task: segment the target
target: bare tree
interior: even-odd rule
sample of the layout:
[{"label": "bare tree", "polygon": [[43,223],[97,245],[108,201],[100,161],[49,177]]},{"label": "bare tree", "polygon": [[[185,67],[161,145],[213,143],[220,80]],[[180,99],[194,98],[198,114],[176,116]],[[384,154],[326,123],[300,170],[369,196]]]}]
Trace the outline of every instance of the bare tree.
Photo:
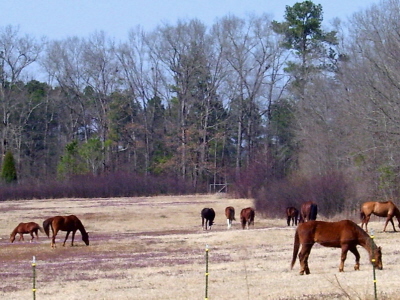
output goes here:
[{"label": "bare tree", "polygon": [[220,33],[220,42],[224,49],[224,57],[229,67],[229,73],[225,85],[230,104],[231,114],[235,117],[236,127],[236,169],[238,173],[242,163],[242,151],[245,146],[246,166],[250,163],[254,151],[257,147],[257,141],[261,135],[262,119],[265,112],[270,117],[271,104],[281,96],[282,89],[277,88],[281,79],[281,88],[285,86],[284,76],[279,75],[284,61],[282,51],[279,51],[276,37],[270,27],[271,22],[268,16],[256,17],[252,16],[245,20],[233,16],[229,16],[219,21],[218,25]]},{"label": "bare tree", "polygon": [[23,130],[25,129],[26,123],[32,113],[42,103],[33,103],[25,100],[25,97],[21,97],[22,91],[27,78],[24,78],[24,74],[28,71],[29,67],[34,65],[42,51],[44,45],[44,41],[39,42],[34,38],[28,35],[22,36],[19,32],[19,27],[7,26],[0,29],[0,113],[2,117],[1,124],[1,137],[0,150],[3,155],[9,150],[16,151],[15,157],[20,167],[21,160],[21,148],[23,141]]}]

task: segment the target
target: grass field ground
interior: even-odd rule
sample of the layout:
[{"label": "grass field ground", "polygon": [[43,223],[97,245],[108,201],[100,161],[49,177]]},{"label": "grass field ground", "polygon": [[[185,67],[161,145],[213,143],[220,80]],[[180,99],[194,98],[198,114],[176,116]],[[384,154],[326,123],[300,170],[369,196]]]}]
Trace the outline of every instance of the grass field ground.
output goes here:
[{"label": "grass field ground", "polygon": [[[32,257],[36,256],[36,300],[65,299],[71,300],[124,299],[205,299],[205,247],[209,246],[209,299],[374,299],[373,270],[365,250],[361,248],[361,271],[353,271],[354,257],[350,252],[345,264],[345,272],[338,273],[340,250],[315,245],[311,253],[309,263],[311,275],[299,276],[299,262],[290,270],[295,228],[287,226],[283,215],[281,219],[267,219],[256,213],[255,226],[249,230],[242,230],[238,222],[240,209],[252,205],[252,199],[232,199],[219,195],[194,195],[101,199],[62,199],[0,202],[0,256],[2,269],[0,273],[1,287],[0,298],[11,300],[32,299]],[[48,216],[76,214],[81,220],[90,234],[90,246],[85,246],[78,231],[75,241],[76,246],[70,248],[70,240],[62,247],[65,232],[60,232],[56,239],[57,249],[50,249],[50,239],[41,234],[39,240],[29,244],[29,237],[25,234],[25,242],[9,243],[9,235],[19,222],[33,221],[41,224]],[[378,299],[400,299],[400,247],[400,233],[383,232],[383,219],[375,218],[368,227],[375,231],[375,242],[382,247],[384,270],[376,271]],[[213,207],[216,212],[216,223],[211,231],[202,231],[200,213],[202,207]],[[229,205],[235,206],[237,219],[232,229],[227,230],[224,208]]]}]

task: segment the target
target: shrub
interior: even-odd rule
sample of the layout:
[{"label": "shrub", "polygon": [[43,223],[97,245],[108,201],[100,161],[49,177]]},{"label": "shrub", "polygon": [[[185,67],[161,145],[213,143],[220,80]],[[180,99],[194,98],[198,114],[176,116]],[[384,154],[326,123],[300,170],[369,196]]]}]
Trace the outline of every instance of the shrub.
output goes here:
[{"label": "shrub", "polygon": [[17,175],[14,158],[11,152],[7,151],[4,158],[2,170],[1,175],[2,180],[7,183],[17,182]]}]

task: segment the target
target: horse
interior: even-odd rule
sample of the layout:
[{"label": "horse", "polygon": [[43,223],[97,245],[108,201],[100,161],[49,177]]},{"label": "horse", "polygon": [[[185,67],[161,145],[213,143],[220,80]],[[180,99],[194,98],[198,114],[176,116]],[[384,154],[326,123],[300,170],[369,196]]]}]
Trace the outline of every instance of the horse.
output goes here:
[{"label": "horse", "polygon": [[298,222],[303,223],[312,220],[316,220],[317,216],[318,210],[317,204],[312,201],[306,201],[308,202],[304,202],[301,206],[300,213],[300,221]]},{"label": "horse", "polygon": [[203,230],[207,230],[208,226],[211,231],[211,226],[214,224],[215,212],[213,208],[203,208],[201,212],[202,222],[202,226]]},{"label": "horse", "polygon": [[10,235],[10,242],[13,243],[15,239],[16,234],[19,234],[19,241],[24,240],[23,234],[27,234],[28,232],[31,236],[31,238],[30,242],[32,242],[34,238],[34,233],[39,240],[38,231],[44,233],[43,229],[37,223],[33,222],[30,222],[26,223],[19,223],[19,225],[14,229]]},{"label": "horse", "polygon": [[348,220],[344,220],[336,222],[312,221],[299,224],[295,233],[293,255],[291,266],[292,270],[301,244],[301,250],[299,254],[300,268],[300,275],[307,274],[311,274],[308,265],[308,260],[311,249],[315,242],[323,246],[328,247],[341,248],[341,260],[339,268],[339,272],[344,272],[344,264],[349,250],[353,253],[356,259],[355,270],[359,270],[359,265],[360,255],[357,249],[357,245],[364,247],[369,254],[371,263],[378,269],[382,270],[382,257],[381,248],[377,247],[373,239],[360,227],[352,221]]},{"label": "horse", "polygon": [[297,226],[299,211],[294,207],[287,207],[286,210],[287,222],[287,224],[289,227],[291,222],[293,227],[294,224],[295,225]]},{"label": "horse", "polygon": [[50,226],[52,230],[52,236],[51,247],[56,249],[55,239],[58,231],[67,231],[67,233],[63,243],[64,247],[66,242],[71,231],[72,233],[72,237],[71,246],[73,246],[75,234],[78,229],[81,233],[82,239],[87,246],[89,245],[89,236],[84,227],[81,221],[74,215],[67,216],[57,216],[46,219],[43,223],[43,227],[45,232],[48,237],[50,237],[49,232]]},{"label": "horse", "polygon": [[225,208],[225,214],[227,221],[227,228],[230,229],[232,225],[232,221],[235,220],[235,211],[234,207],[230,206],[229,206]]},{"label": "horse", "polygon": [[361,210],[360,215],[362,223],[361,224],[361,229],[365,223],[365,231],[368,232],[367,225],[370,219],[371,213],[380,217],[387,217],[384,227],[383,231],[385,232],[389,221],[391,222],[394,231],[396,232],[395,226],[393,220],[394,215],[399,222],[398,226],[400,227],[400,211],[392,201],[385,202],[366,202],[361,205]]},{"label": "horse", "polygon": [[240,214],[240,218],[243,230],[244,229],[245,229],[247,223],[247,229],[249,229],[249,226],[252,225],[254,226],[255,210],[253,208],[249,207],[242,209]]}]

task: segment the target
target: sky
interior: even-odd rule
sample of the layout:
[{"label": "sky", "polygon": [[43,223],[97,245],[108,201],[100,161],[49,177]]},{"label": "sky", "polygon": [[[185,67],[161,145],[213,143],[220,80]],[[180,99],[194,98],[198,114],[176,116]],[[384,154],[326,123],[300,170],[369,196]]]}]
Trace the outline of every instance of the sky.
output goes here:
[{"label": "sky", "polygon": [[[0,27],[11,25],[19,27],[20,33],[32,35],[38,38],[44,36],[53,40],[74,36],[87,37],[97,31],[104,31],[108,36],[120,41],[127,40],[128,32],[139,25],[146,31],[150,31],[161,25],[166,23],[174,25],[179,20],[185,20],[198,19],[208,26],[213,24],[216,19],[229,15],[244,17],[248,14],[253,13],[257,15],[264,13],[271,15],[272,19],[279,21],[283,20],[286,5],[291,6],[303,0],[185,0],[0,0],[1,7],[0,18]],[[373,4],[379,4],[380,0],[312,0],[316,4],[321,4],[323,8],[324,24],[329,26],[329,22],[337,17],[344,21],[354,13],[369,8]]]}]

